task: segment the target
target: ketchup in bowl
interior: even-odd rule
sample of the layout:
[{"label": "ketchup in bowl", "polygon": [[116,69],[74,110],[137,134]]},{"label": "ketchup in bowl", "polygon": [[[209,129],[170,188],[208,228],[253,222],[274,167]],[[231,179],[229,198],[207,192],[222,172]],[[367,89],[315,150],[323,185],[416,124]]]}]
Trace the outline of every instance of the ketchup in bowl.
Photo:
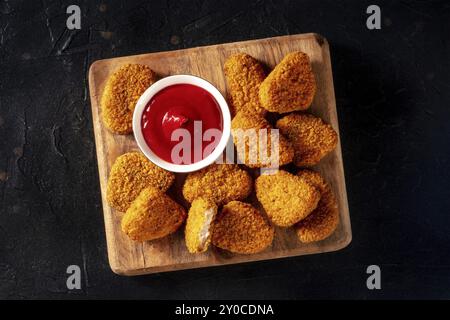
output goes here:
[{"label": "ketchup in bowl", "polygon": [[142,114],[141,123],[142,133],[145,141],[154,154],[165,161],[176,164],[190,164],[200,161],[208,156],[219,143],[223,129],[223,120],[221,110],[218,103],[210,93],[201,87],[190,84],[175,84],[164,88],[153,96],[145,107]]}]

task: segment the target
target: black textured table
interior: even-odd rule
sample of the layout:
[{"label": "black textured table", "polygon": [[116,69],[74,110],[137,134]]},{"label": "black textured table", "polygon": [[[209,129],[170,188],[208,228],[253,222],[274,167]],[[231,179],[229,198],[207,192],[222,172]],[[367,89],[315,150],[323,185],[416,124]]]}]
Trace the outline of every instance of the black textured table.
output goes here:
[{"label": "black textured table", "polygon": [[[68,30],[66,9],[73,1],[4,1],[0,2],[0,298],[354,298],[450,298],[450,92],[450,5],[442,1],[376,1],[381,9],[381,30],[368,30],[366,8],[373,3],[361,1],[189,1],[77,1],[81,11],[81,30]],[[86,74],[91,63],[97,59],[305,32],[317,32],[326,37],[330,43],[353,235],[353,241],[346,249],[333,253],[230,266],[185,271],[130,278],[117,276],[111,272],[108,265]],[[66,285],[68,265],[80,265],[82,279],[81,290],[69,290]],[[374,264],[381,267],[381,290],[368,290],[366,268]]]}]

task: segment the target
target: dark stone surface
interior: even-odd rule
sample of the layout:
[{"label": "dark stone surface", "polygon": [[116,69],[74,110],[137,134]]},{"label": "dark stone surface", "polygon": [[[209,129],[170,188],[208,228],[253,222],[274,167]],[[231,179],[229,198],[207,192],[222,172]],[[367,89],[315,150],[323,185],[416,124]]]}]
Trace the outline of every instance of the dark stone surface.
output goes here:
[{"label": "dark stone surface", "polygon": [[[65,9],[74,1],[10,1],[0,0],[0,298],[327,298],[450,298],[450,125],[450,58],[450,5],[444,1],[375,1],[382,9],[382,30],[369,31],[365,26],[367,1],[206,1],[75,1],[82,10],[82,30],[67,31]],[[305,32],[319,32],[330,42],[354,241],[343,252],[129,278],[113,275],[108,266],[86,73],[90,64],[96,59]],[[381,265],[383,290],[371,291],[366,288],[366,267],[371,264]],[[66,267],[73,263],[82,268],[82,289],[71,291],[66,288]]]}]

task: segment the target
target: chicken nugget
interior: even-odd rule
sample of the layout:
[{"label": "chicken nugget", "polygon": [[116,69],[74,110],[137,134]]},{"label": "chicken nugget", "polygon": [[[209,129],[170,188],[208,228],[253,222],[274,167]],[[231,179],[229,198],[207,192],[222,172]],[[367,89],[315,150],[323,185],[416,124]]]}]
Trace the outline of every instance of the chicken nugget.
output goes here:
[{"label": "chicken nugget", "polygon": [[185,241],[187,249],[191,253],[198,253],[205,252],[208,248],[210,243],[212,224],[217,212],[217,205],[211,200],[204,198],[198,198],[193,201],[189,210],[185,231]]},{"label": "chicken nugget", "polygon": [[[261,116],[257,115],[251,115],[240,111],[233,119],[231,123],[233,140],[236,147],[239,159],[247,166],[253,168],[270,167],[277,166],[281,166],[291,162],[294,156],[294,150],[290,142],[278,131],[278,159],[272,155],[272,145],[271,140],[273,128],[267,120]],[[267,133],[267,140],[262,139],[261,133]]]},{"label": "chicken nugget", "polygon": [[337,202],[331,188],[325,180],[321,176],[319,173],[309,170],[302,170],[298,172],[298,176],[317,188],[321,192],[321,197],[316,209],[308,216],[297,224],[295,227],[297,235],[300,241],[305,243],[323,240],[332,234],[338,226],[339,220],[339,214]]},{"label": "chicken nugget", "polygon": [[175,178],[174,174],[163,169],[157,166],[150,161],[142,154],[138,152],[129,152],[118,157],[112,166],[107,186],[107,201],[112,207],[122,212],[126,211],[132,202],[145,187],[152,186],[157,188],[164,192],[171,186]]},{"label": "chicken nugget", "polygon": [[224,71],[228,88],[228,93],[232,115],[234,115],[240,111],[242,111],[252,114],[259,114],[264,115],[266,111],[261,105],[259,99],[259,87],[265,78],[266,76],[264,69],[261,63],[251,56],[244,53],[238,53],[228,57],[224,65]]},{"label": "chicken nugget", "polygon": [[302,52],[292,52],[285,56],[281,62],[276,66],[263,82],[260,86],[259,92],[259,96],[261,104],[265,109],[272,112],[283,113],[299,110],[305,110],[311,105],[316,91],[316,83],[308,55]]},{"label": "chicken nugget", "polygon": [[223,207],[221,213],[217,215],[213,225],[212,243],[217,247],[227,250],[234,253],[246,254],[250,254],[259,252],[271,245],[274,235],[274,229],[259,211],[250,204],[237,201],[231,201]]},{"label": "chicken nugget", "polygon": [[292,144],[294,148],[294,164],[298,166],[312,166],[318,163],[322,158],[333,150],[337,146],[338,135],[331,125],[325,123],[322,119],[309,114],[296,114],[292,113],[278,120],[275,126],[280,129],[281,133],[285,135]]},{"label": "chicken nugget", "polygon": [[122,231],[128,235],[133,241],[145,241],[152,240],[164,237],[176,231],[184,221],[186,217],[186,213],[184,208],[164,193],[158,189],[153,187],[149,187],[144,189],[132,203],[126,212],[122,219],[121,224]]},{"label": "chicken nugget", "polygon": [[188,174],[183,186],[183,196],[187,201],[192,202],[195,198],[204,197],[213,200],[217,205],[221,205],[233,200],[243,200],[252,192],[253,181],[249,173],[242,169],[240,169],[238,165],[230,164],[213,164],[198,171]]},{"label": "chicken nugget", "polygon": [[257,198],[262,205],[271,221],[275,224],[282,227],[288,227],[293,225],[306,217],[316,208],[320,198],[320,192],[314,187],[299,177],[283,170],[279,170],[276,174],[264,174],[258,177],[255,184]]},{"label": "chicken nugget", "polygon": [[132,132],[132,122],[133,112],[138,99],[147,88],[157,80],[156,74],[146,65],[134,64],[128,64],[121,67],[113,74],[109,77],[105,86],[101,99],[102,117],[104,125],[112,132],[120,134],[127,134]]}]

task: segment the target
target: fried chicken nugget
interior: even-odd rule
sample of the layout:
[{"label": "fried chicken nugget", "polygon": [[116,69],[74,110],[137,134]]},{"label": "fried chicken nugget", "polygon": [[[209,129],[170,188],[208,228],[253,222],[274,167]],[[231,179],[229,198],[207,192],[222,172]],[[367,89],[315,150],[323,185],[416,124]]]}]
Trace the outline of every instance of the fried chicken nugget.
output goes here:
[{"label": "fried chicken nugget", "polygon": [[112,166],[107,186],[107,201],[112,207],[122,212],[126,211],[132,202],[144,188],[151,186],[158,188],[164,193],[171,186],[175,178],[174,174],[163,169],[157,166],[150,161],[142,154],[138,152],[130,152],[122,155],[117,158]]},{"label": "fried chicken nugget", "polygon": [[251,193],[253,185],[253,181],[249,173],[242,169],[240,169],[238,165],[226,164],[213,164],[198,171],[188,174],[183,186],[183,195],[186,200],[190,202],[197,198],[202,197],[208,198],[214,201],[217,205],[221,205],[233,200],[243,200]]},{"label": "fried chicken nugget", "polygon": [[183,207],[177,203],[164,193],[158,189],[153,187],[149,187],[144,189],[134,201],[126,212],[122,219],[121,224],[122,231],[128,235],[133,241],[145,241],[152,240],[164,237],[176,231],[184,221],[186,217],[186,213]]},{"label": "fried chicken nugget", "polygon": [[132,132],[132,122],[133,112],[138,99],[147,88],[157,80],[157,76],[148,66],[137,64],[128,64],[121,67],[114,73],[108,79],[101,98],[102,117],[104,125],[111,131],[120,134],[127,134]]},{"label": "fried chicken nugget", "polygon": [[[257,115],[251,115],[240,111],[233,119],[231,123],[233,140],[236,147],[239,159],[247,166],[253,168],[257,168],[273,166],[275,159],[271,159],[271,129],[273,129],[269,122],[261,116]],[[283,135],[279,133],[278,146],[278,165],[281,166],[291,162],[294,156],[294,150],[290,142]],[[267,129],[267,144],[262,140],[259,139],[259,129]],[[268,156],[261,158],[261,153]]]},{"label": "fried chicken nugget", "polygon": [[297,235],[300,241],[305,243],[323,240],[332,234],[338,226],[339,220],[339,214],[337,202],[331,188],[326,181],[322,178],[320,174],[316,172],[308,170],[302,170],[298,172],[298,176],[317,188],[321,192],[321,197],[316,209],[308,216],[297,224],[295,227]]},{"label": "fried chicken nugget", "polygon": [[251,114],[259,114],[264,115],[266,111],[261,105],[259,99],[259,87],[265,78],[266,76],[264,69],[261,63],[250,55],[243,53],[238,53],[228,57],[224,65],[224,71],[228,87],[228,93],[232,116],[241,111]]},{"label": "fried chicken nugget", "polygon": [[263,82],[260,86],[259,93],[260,102],[265,109],[272,112],[283,113],[299,110],[305,110],[311,105],[316,91],[316,83],[308,55],[302,52],[292,52],[285,56],[281,62],[276,66]]},{"label": "fried chicken nugget", "polygon": [[318,163],[321,159],[335,148],[337,144],[338,136],[336,132],[331,125],[325,123],[322,119],[309,114],[296,114],[292,113],[282,118],[277,121],[276,126],[288,139],[293,145],[295,153],[293,163],[298,166],[312,166]]},{"label": "fried chicken nugget", "polygon": [[257,198],[262,205],[271,221],[275,224],[282,227],[288,227],[293,225],[308,216],[316,208],[320,198],[320,192],[314,187],[299,177],[283,170],[279,170],[276,174],[264,174],[258,177],[255,184]]},{"label": "fried chicken nugget", "polygon": [[223,207],[221,213],[217,215],[216,219],[213,225],[212,243],[217,247],[227,250],[234,253],[246,254],[250,254],[259,252],[271,245],[274,235],[274,229],[259,211],[250,204],[237,201],[231,201]]},{"label": "fried chicken nugget", "polygon": [[204,252],[208,249],[211,239],[211,234],[212,224],[217,213],[217,205],[211,200],[204,198],[198,198],[193,201],[189,210],[185,231],[185,241],[187,249],[191,253],[199,253]]}]

